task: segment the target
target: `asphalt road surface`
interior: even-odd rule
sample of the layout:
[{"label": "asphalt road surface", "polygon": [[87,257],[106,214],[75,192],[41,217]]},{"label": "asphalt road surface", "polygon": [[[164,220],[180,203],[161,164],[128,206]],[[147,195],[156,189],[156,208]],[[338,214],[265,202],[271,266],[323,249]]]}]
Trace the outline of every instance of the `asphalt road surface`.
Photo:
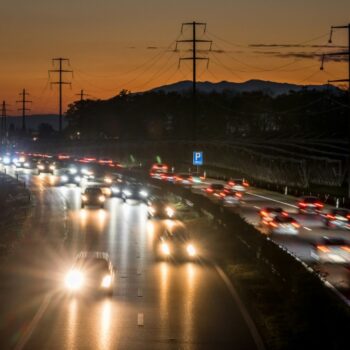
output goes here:
[{"label": "asphalt road surface", "polygon": [[[350,244],[350,231],[342,229],[329,229],[325,228],[321,215],[306,214],[299,214],[297,208],[297,199],[291,196],[256,188],[250,188],[244,196],[242,202],[237,206],[232,206],[231,210],[239,214],[263,233],[265,232],[260,226],[259,210],[265,207],[280,207],[301,224],[300,233],[296,236],[277,234],[270,237],[274,241],[286,249],[301,260],[321,272],[323,276],[335,287],[340,290],[350,299],[350,269],[342,264],[331,262],[319,264],[314,259],[311,254],[315,244],[321,240],[324,236],[342,238]],[[208,185],[197,185],[192,190],[197,193],[207,194],[202,190]],[[211,180],[209,178],[206,182],[224,183],[221,181]],[[326,212],[332,207],[326,206],[323,212]],[[216,197],[211,196],[214,202]]]},{"label": "asphalt road surface", "polygon": [[[54,186],[54,177],[47,175],[38,176],[29,174],[20,176],[32,190],[34,207],[24,226],[25,238],[11,257],[0,263],[0,349],[129,349],[226,349],[249,350],[262,348],[250,319],[231,286],[213,265],[203,260],[196,262],[178,262],[156,261],[154,251],[155,236],[168,225],[168,221],[147,220],[146,205],[134,202],[123,204],[118,198],[108,199],[105,209],[80,209],[80,188]],[[113,297],[93,296],[68,296],[63,281],[74,255],[82,250],[108,251],[117,272]],[[183,225],[180,221],[174,225]]]}]

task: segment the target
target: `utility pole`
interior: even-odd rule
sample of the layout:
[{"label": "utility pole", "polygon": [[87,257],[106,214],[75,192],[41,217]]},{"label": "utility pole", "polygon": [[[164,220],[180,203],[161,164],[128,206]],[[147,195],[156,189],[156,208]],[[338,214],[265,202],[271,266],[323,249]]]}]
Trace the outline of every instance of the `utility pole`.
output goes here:
[{"label": "utility pole", "polygon": [[58,57],[60,58],[54,58],[53,57],[52,62],[54,65],[57,61],[58,63],[58,69],[50,70],[49,71],[49,75],[50,77],[50,73],[58,73],[58,80],[59,81],[51,82],[51,86],[54,85],[58,85],[59,89],[59,131],[61,134],[62,130],[62,95],[63,85],[70,85],[71,87],[71,82],[64,81],[63,78],[63,74],[66,73],[71,73],[72,75],[73,71],[71,70],[64,70],[63,67],[63,63],[66,62],[69,66],[69,60],[70,59]]},{"label": "utility pole", "polygon": [[7,108],[8,105],[5,100],[2,103],[1,122],[1,144],[7,143],[6,142],[8,136],[7,129],[7,113],[8,109]]},{"label": "utility pole", "polygon": [[89,96],[86,92],[85,94],[83,89],[81,89],[80,93],[79,93],[75,95],[80,97],[80,101],[83,101],[84,100],[84,96]]},{"label": "utility pole", "polygon": [[182,23],[181,32],[182,33],[185,26],[192,26],[192,39],[176,40],[176,46],[175,51],[177,51],[177,47],[179,43],[192,43],[192,50],[191,48],[192,55],[189,57],[184,57],[179,59],[179,66],[182,60],[192,60],[192,71],[193,75],[192,82],[192,95],[193,103],[192,126],[191,124],[192,130],[192,137],[195,142],[197,138],[197,101],[196,82],[197,60],[206,60],[209,64],[209,58],[205,57],[201,57],[197,55],[197,43],[210,43],[209,51],[211,50],[212,40],[197,39],[197,27],[202,27],[205,34],[206,28],[206,23],[192,21],[194,22],[190,22]]},{"label": "utility pole", "polygon": [[[350,23],[346,25],[336,26],[331,26],[330,36],[329,39],[329,43],[332,43],[332,39],[333,31],[336,29],[347,29],[348,33],[348,49],[347,51],[343,51],[331,53],[324,54],[322,58],[322,61],[320,69],[323,70],[324,68],[324,60],[326,56],[341,56],[346,55],[348,58],[348,77],[344,79],[330,80],[329,81],[330,83],[347,82],[348,84],[348,113],[349,113],[348,117],[349,129],[348,127],[349,139],[349,145],[350,143]],[[348,198],[350,198],[350,155],[349,153],[348,162]]]},{"label": "utility pole", "polygon": [[22,111],[22,131],[25,131],[26,129],[26,111],[30,111],[29,107],[28,109],[27,107],[27,103],[32,103],[32,101],[27,100],[26,97],[27,96],[30,94],[26,92],[26,89],[23,89],[21,93],[18,94],[23,98],[20,100],[16,101],[16,103],[21,103],[22,105],[22,107],[17,110]]}]

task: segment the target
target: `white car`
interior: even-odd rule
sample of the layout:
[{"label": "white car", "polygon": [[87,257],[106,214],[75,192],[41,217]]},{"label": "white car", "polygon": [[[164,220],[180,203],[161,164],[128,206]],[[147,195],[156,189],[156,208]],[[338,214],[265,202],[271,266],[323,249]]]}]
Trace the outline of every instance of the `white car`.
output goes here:
[{"label": "white car", "polygon": [[245,192],[248,188],[249,187],[249,183],[244,179],[232,179],[228,181],[226,185],[227,187],[232,189],[233,190],[241,192]]},{"label": "white car", "polygon": [[270,234],[279,234],[298,235],[299,233],[300,227],[301,227],[299,223],[293,218],[288,216],[277,215],[277,216],[272,219],[268,224],[268,230]]},{"label": "white car", "polygon": [[74,294],[78,293],[99,292],[105,293],[111,296],[113,294],[115,275],[115,270],[107,252],[96,252],[98,251],[89,252],[85,251],[78,254],[73,265],[67,273],[64,282],[66,290]]},{"label": "white car", "polygon": [[317,261],[321,263],[327,263],[350,264],[350,243],[341,238],[336,238],[324,237],[321,241],[315,244],[311,252],[311,257]]}]

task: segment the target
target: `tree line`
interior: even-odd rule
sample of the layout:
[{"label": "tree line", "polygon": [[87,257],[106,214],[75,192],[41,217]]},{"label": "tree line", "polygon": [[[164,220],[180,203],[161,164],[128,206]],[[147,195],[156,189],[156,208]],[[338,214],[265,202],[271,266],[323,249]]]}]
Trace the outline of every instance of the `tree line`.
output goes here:
[{"label": "tree line", "polygon": [[[262,92],[257,92],[234,94],[228,92],[224,93],[198,94],[197,103],[196,133],[198,139],[227,141],[237,138],[310,137],[347,138],[350,118],[348,103],[348,98],[345,92],[334,93],[329,91],[303,90],[273,97]],[[173,140],[190,139],[192,135],[193,122],[192,118],[193,102],[191,94],[152,92],[133,94],[123,89],[118,95],[108,100],[90,100],[76,101],[70,105],[66,114],[68,125],[64,132],[66,136],[72,138],[77,137],[87,139],[117,139],[123,141],[152,140]]]}]

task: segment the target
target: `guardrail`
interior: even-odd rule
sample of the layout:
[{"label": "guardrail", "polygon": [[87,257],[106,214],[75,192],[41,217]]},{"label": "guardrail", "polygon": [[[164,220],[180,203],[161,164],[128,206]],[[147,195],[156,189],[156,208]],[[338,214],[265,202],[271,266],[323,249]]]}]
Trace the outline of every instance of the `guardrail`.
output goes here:
[{"label": "guardrail", "polygon": [[[316,344],[321,345],[325,348],[334,349],[345,349],[348,345],[348,333],[350,322],[350,302],[342,294],[304,263],[290,253],[262,234],[238,215],[202,196],[182,187],[153,180],[138,173],[138,177],[160,187],[165,191],[170,192],[181,198],[195,210],[202,212],[220,227],[221,235],[216,237],[219,242],[216,248],[223,250],[222,263],[224,270],[226,262],[232,260],[233,263],[244,262],[259,276],[259,283],[266,284],[266,290],[271,291],[271,295],[264,295],[265,300],[270,299],[272,295],[278,295],[277,305],[271,304],[273,308],[281,308],[286,313],[281,326],[285,328],[289,338],[290,347],[282,347],[283,349],[316,348]],[[333,336],[322,337],[323,332]]]}]

